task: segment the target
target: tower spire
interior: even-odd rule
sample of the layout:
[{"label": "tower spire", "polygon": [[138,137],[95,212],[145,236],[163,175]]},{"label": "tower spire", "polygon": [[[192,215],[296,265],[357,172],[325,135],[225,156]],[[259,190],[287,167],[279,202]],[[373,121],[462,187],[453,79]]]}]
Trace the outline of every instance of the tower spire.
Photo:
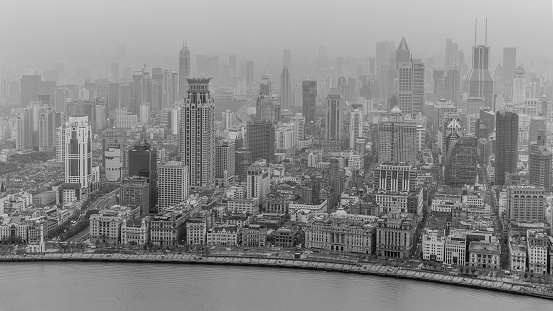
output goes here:
[{"label": "tower spire", "polygon": [[475,35],[474,42],[474,46],[477,46],[477,19],[476,17],[475,24]]},{"label": "tower spire", "polygon": [[485,46],[489,45],[488,44],[487,37],[487,19],[486,17],[485,28]]}]

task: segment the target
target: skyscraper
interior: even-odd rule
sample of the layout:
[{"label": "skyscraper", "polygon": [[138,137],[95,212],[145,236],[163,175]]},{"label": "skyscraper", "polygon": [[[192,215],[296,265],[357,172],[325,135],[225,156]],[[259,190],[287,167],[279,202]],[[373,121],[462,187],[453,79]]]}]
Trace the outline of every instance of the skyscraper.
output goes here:
[{"label": "skyscraper", "polygon": [[265,159],[269,163],[274,160],[275,146],[275,129],[273,123],[269,121],[255,121],[253,122],[248,122],[247,127],[247,146],[251,152],[251,160],[255,161],[259,159]]},{"label": "skyscraper", "polygon": [[512,85],[513,78],[516,65],[516,47],[505,47],[503,50],[503,78],[505,89],[511,89]]},{"label": "skyscraper", "polygon": [[493,77],[489,69],[489,57],[490,47],[486,45],[473,46],[473,54],[472,69],[469,78],[469,98],[482,98],[485,106],[495,109],[494,100],[494,82]]},{"label": "skyscraper", "polygon": [[234,140],[226,139],[221,139],[217,141],[215,151],[215,176],[216,186],[223,187],[227,187],[234,184],[235,170],[235,145]]},{"label": "skyscraper", "polygon": [[120,192],[120,204],[126,206],[140,206],[141,215],[148,215],[150,212],[150,194],[148,181],[148,177],[136,176],[126,178],[121,181]]},{"label": "skyscraper", "polygon": [[419,60],[412,60],[410,50],[404,37],[402,40],[396,52],[396,66],[398,81],[396,93],[398,94],[398,107],[403,113],[414,117],[422,112],[424,101],[424,64]]},{"label": "skyscraper", "polygon": [[303,115],[306,119],[306,123],[315,122],[315,115],[317,96],[317,81],[312,80],[302,81],[302,99]]},{"label": "skyscraper", "polygon": [[290,49],[284,49],[283,52],[283,66],[288,68],[292,68],[292,54]]},{"label": "skyscraper", "polygon": [[461,187],[464,185],[471,185],[477,182],[477,139],[474,137],[460,137],[452,142],[449,146],[446,157],[445,173],[444,180],[446,185]]},{"label": "skyscraper", "polygon": [[262,95],[268,96],[271,95],[272,91],[272,85],[270,80],[268,76],[263,76],[261,79],[260,85],[259,88],[259,93]]},{"label": "skyscraper", "polygon": [[325,149],[330,150],[339,150],[341,146],[342,135],[343,119],[343,112],[345,104],[344,99],[339,93],[338,89],[334,88],[329,90],[329,94],[327,96],[325,100],[326,107],[325,112],[326,117],[325,134],[325,139],[324,143]]},{"label": "skyscraper", "polygon": [[21,93],[20,100],[21,100],[20,107],[25,107],[33,101],[38,100],[39,90],[40,92],[41,76],[39,75],[24,75],[21,79],[20,86]]},{"label": "skyscraper", "polygon": [[544,187],[545,190],[549,192],[551,188],[551,177],[553,156],[552,153],[546,145],[546,130],[538,130],[537,141],[529,145],[529,159],[528,163],[529,171],[529,179],[530,185],[535,186]]},{"label": "skyscraper", "polygon": [[159,187],[158,210],[176,205],[186,200],[189,193],[189,176],[188,167],[181,162],[175,161],[170,161],[159,168]]},{"label": "skyscraper", "polygon": [[516,173],[516,171],[518,160],[518,130],[519,122],[518,124],[519,117],[517,113],[501,111],[496,113],[496,142],[495,173],[496,185],[505,185],[506,173]]},{"label": "skyscraper", "polygon": [[289,72],[287,66],[284,66],[280,77],[281,78],[280,91],[281,102],[282,108],[286,109],[290,109],[292,97],[291,86],[291,81]]},{"label": "skyscraper", "polygon": [[417,130],[417,124],[414,122],[408,122],[404,121],[401,110],[396,107],[394,107],[391,112],[391,116],[390,120],[386,122],[382,122],[378,124],[378,160],[380,163],[389,162],[404,162],[415,165],[416,164],[417,146],[416,140]]},{"label": "skyscraper", "polygon": [[246,183],[247,185],[246,198],[250,199],[254,198],[258,199],[259,204],[262,204],[265,200],[270,191],[270,175],[268,167],[263,166],[259,162],[255,163],[255,162],[247,169],[247,178]]},{"label": "skyscraper", "polygon": [[188,78],[187,80],[189,89],[186,101],[181,111],[182,115],[181,122],[181,160],[186,167],[187,165],[189,172],[189,181],[191,187],[213,187],[215,184],[215,139],[214,116],[214,101],[211,96],[209,88],[210,78]]},{"label": "skyscraper", "polygon": [[245,79],[248,86],[249,86],[253,85],[254,79],[254,61],[246,61],[245,66]]},{"label": "skyscraper", "polygon": [[349,134],[349,146],[350,150],[355,148],[355,143],[357,138],[362,138],[363,134],[363,114],[362,110],[355,108],[357,109],[353,109],[350,113]]},{"label": "skyscraper", "polygon": [[455,103],[459,102],[460,86],[460,80],[459,69],[457,66],[453,66],[452,68],[448,70],[445,79],[445,98],[447,101],[451,101]]},{"label": "skyscraper", "polygon": [[526,72],[524,68],[519,66],[514,69],[513,74],[512,93],[512,100],[513,104],[518,105],[524,105],[526,98],[526,81],[525,74]]},{"label": "skyscraper", "polygon": [[380,190],[396,192],[410,192],[416,189],[417,170],[413,165],[405,163],[382,163],[373,170],[373,186],[376,190]]},{"label": "skyscraper", "polygon": [[189,78],[191,73],[190,70],[190,51],[184,42],[179,54],[179,73],[178,71],[179,77],[179,98],[186,98],[186,93],[188,89],[187,84],[187,78]]},{"label": "skyscraper", "polygon": [[112,62],[110,68],[110,82],[115,83],[119,82],[120,77],[119,76],[120,71],[118,62]]},{"label": "skyscraper", "polygon": [[131,177],[136,176],[140,176],[148,178],[148,182],[150,186],[150,192],[149,196],[150,200],[150,208],[154,207],[157,202],[158,171],[157,168],[157,153],[155,149],[150,147],[149,143],[144,143],[133,146],[135,147],[128,152],[128,175]]}]

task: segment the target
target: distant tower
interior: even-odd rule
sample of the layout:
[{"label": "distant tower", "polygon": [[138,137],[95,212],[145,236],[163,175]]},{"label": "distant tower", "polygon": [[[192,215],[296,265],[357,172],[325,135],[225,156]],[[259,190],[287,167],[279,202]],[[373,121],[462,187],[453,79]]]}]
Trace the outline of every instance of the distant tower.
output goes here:
[{"label": "distant tower", "polygon": [[357,138],[361,138],[363,135],[363,114],[362,110],[358,109],[354,109],[350,112],[349,135],[349,146],[350,150],[355,148],[355,143]]},{"label": "distant tower", "polygon": [[544,187],[546,191],[550,191],[551,187],[551,173],[553,157],[552,153],[546,145],[546,130],[538,130],[537,142],[529,144],[529,159],[528,163],[529,171],[529,179],[530,185]]},{"label": "distant tower", "polygon": [[504,47],[503,52],[503,78],[505,89],[509,89],[512,87],[513,75],[516,65],[516,47]]},{"label": "distant tower", "polygon": [[334,88],[330,90],[328,95],[326,99],[326,123],[325,140],[341,140],[342,136],[343,117],[344,103],[344,98],[339,94],[337,89]]},{"label": "distant tower", "polygon": [[187,84],[187,80],[190,76],[190,51],[187,46],[185,42],[183,42],[183,46],[180,51],[179,54],[179,98],[186,98],[186,93],[188,89]]},{"label": "distant tower", "polygon": [[291,81],[289,72],[287,66],[284,66],[281,75],[280,93],[281,99],[281,104],[282,108],[286,109],[290,109],[292,96],[291,87]]},{"label": "distant tower", "polygon": [[472,50],[473,52],[472,67],[469,78],[469,98],[479,98],[483,99],[484,105],[486,107],[490,107],[495,110],[494,99],[494,80],[489,68],[490,47],[487,44],[487,29],[486,31],[486,40],[485,44],[476,46],[476,36],[475,39],[475,45]]},{"label": "distant tower", "polygon": [[420,112],[421,114],[424,103],[424,64],[419,60],[411,58],[410,50],[404,37],[396,51],[396,67],[398,79],[396,92],[398,95],[398,108],[405,114],[414,117]]},{"label": "distant tower", "polygon": [[404,122],[401,110],[396,106],[391,111],[389,121],[385,121],[378,124],[378,162],[405,162],[411,164],[416,165],[417,145],[416,141],[417,129],[417,124],[414,122]]},{"label": "distant tower", "polygon": [[290,49],[286,49],[284,50],[283,51],[283,66],[286,67],[291,68],[292,64],[292,56],[291,51]]},{"label": "distant tower", "polygon": [[186,101],[181,111],[182,115],[181,122],[181,158],[184,165],[188,166],[190,176],[189,181],[191,187],[213,187],[215,184],[215,139],[214,116],[214,101],[209,90],[209,86],[210,78],[187,78],[189,89]]},{"label": "distant tower", "polygon": [[516,113],[500,111],[496,115],[496,142],[495,165],[495,173],[496,185],[505,185],[506,173],[515,173],[516,171],[518,160],[518,137],[519,117]]},{"label": "distant tower", "polygon": [[315,112],[317,97],[317,81],[312,81],[308,80],[302,82],[302,99],[303,115],[306,119],[306,123],[315,122]]},{"label": "distant tower", "polygon": [[58,129],[59,133],[58,137],[64,136],[63,141],[65,145],[64,148],[65,151],[62,157],[65,163],[65,183],[79,183],[81,188],[91,188],[93,170],[92,169],[91,130],[91,126],[88,121],[88,117],[69,117],[69,120]]},{"label": "distant tower", "polygon": [[526,72],[524,68],[519,66],[513,70],[514,76],[512,86],[512,98],[513,104],[518,105],[523,105],[525,101],[526,97],[526,81],[525,74]]},{"label": "distant tower", "polygon": [[234,184],[235,172],[235,145],[234,140],[226,139],[221,139],[216,142],[215,173],[216,185],[220,187],[227,187]]}]

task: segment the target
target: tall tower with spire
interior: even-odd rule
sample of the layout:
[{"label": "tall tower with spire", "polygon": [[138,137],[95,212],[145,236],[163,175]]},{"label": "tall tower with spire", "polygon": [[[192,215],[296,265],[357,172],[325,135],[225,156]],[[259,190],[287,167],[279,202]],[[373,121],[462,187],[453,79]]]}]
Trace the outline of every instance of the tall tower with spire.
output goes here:
[{"label": "tall tower with spire", "polygon": [[487,43],[487,20],[486,22],[486,32],[484,45],[477,45],[476,32],[476,25],[475,28],[475,43],[473,49],[472,68],[469,77],[469,98],[482,98],[485,107],[489,107],[495,109],[494,100],[494,80],[489,68],[489,64],[490,48]]},{"label": "tall tower with spire", "polygon": [[183,41],[183,45],[179,53],[179,98],[183,98],[186,99],[186,93],[188,89],[187,80],[190,76],[190,51],[187,46],[186,41]]},{"label": "tall tower with spire", "polygon": [[414,117],[420,113],[422,113],[422,109],[424,104],[424,65],[420,59],[412,59],[410,50],[404,37],[403,37],[397,50],[396,51],[396,62],[397,78],[398,80],[396,92],[398,96],[398,107],[403,113]]}]

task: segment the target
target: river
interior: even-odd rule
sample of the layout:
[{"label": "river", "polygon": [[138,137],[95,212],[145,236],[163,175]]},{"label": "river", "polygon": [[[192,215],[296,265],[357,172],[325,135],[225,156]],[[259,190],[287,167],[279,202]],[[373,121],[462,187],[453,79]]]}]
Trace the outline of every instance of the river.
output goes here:
[{"label": "river", "polygon": [[2,263],[0,283],[0,310],[213,310],[419,310],[487,310],[553,310],[553,302],[542,299],[449,285],[383,277],[320,271],[256,267],[200,265],[121,263],[87,263],[53,262],[49,263]]}]

